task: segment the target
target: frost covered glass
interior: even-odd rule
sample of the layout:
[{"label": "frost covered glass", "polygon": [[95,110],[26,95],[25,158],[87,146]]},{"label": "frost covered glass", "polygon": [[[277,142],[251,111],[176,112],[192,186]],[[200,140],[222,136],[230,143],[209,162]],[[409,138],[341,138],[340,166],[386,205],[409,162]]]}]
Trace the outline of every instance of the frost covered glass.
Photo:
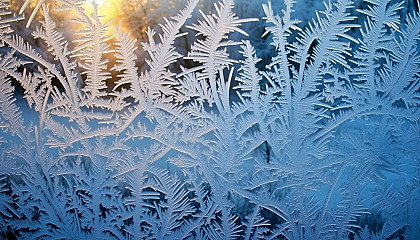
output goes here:
[{"label": "frost covered glass", "polygon": [[340,0],[300,5],[303,1],[222,0],[211,5],[209,1],[187,0],[156,1],[120,0],[128,8],[128,2],[141,4],[131,12],[129,22],[110,21],[117,14],[99,10],[108,0],[0,0],[0,221],[1,237],[11,239],[306,239],[420,239],[420,21],[419,4],[413,1],[375,0]]}]

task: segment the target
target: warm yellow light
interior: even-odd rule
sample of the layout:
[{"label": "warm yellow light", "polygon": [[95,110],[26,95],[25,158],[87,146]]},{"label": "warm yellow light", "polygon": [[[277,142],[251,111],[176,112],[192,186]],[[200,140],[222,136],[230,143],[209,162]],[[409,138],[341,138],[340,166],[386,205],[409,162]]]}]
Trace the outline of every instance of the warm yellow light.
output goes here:
[{"label": "warm yellow light", "polygon": [[94,0],[95,3],[100,7],[104,4],[105,0]]},{"label": "warm yellow light", "polygon": [[[89,1],[88,2],[96,4],[99,8],[100,7],[103,5],[105,1],[106,1],[108,0],[91,0]],[[113,0],[109,0],[108,1],[112,1]]]},{"label": "warm yellow light", "polygon": [[[114,31],[114,26],[121,24],[122,29],[126,32],[130,32],[134,29],[136,32],[132,33],[132,36],[136,37],[143,36],[147,25],[151,25],[147,18],[147,14],[153,11],[158,8],[159,4],[159,0],[90,0],[86,0],[83,5],[84,9],[84,13],[88,16],[92,16],[93,10],[96,6],[96,13],[101,17],[100,20],[102,24],[109,23],[108,27],[109,26],[108,30],[110,34]],[[137,24],[133,27],[130,21],[138,22],[142,22],[144,24]]]},{"label": "warm yellow light", "polygon": [[120,0],[94,0],[98,6],[98,13],[102,16],[107,20],[113,19],[117,17],[118,13],[118,4],[122,3],[121,2]]},{"label": "warm yellow light", "polygon": [[112,19],[116,19],[118,16],[118,4],[121,4],[121,0],[88,0],[90,1],[86,1],[84,5],[86,13],[90,15],[93,10],[93,5],[96,5],[97,9],[97,13],[101,16],[103,21],[107,21]]}]

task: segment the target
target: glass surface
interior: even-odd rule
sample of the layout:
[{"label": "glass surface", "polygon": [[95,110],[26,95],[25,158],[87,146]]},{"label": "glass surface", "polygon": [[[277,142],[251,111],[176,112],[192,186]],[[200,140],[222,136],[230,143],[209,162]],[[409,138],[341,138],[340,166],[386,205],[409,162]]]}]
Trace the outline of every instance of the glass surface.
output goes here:
[{"label": "glass surface", "polygon": [[217,1],[99,0],[0,0],[0,231],[3,239],[345,239],[420,239],[420,16],[416,1],[341,0],[324,2],[300,0],[296,1],[226,0]]}]

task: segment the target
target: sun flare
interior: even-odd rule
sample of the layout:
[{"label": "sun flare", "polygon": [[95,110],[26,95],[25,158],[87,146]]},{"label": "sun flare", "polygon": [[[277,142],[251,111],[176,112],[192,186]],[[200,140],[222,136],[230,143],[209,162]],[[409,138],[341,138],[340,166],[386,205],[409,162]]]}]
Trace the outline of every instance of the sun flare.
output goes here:
[{"label": "sun flare", "polygon": [[117,17],[118,15],[118,5],[122,3],[121,2],[120,0],[95,0],[98,6],[98,10],[99,14],[105,17],[105,19],[109,20]]},{"label": "sun flare", "polygon": [[93,9],[93,5],[96,5],[97,9],[99,15],[103,17],[103,20],[108,21],[112,19],[116,19],[117,21],[120,16],[119,12],[121,1],[122,0],[91,0],[90,2],[89,0],[85,6],[87,11],[89,12]]},{"label": "sun flare", "polygon": [[97,4],[99,7],[103,5],[105,1],[106,0],[93,0],[90,2]]}]

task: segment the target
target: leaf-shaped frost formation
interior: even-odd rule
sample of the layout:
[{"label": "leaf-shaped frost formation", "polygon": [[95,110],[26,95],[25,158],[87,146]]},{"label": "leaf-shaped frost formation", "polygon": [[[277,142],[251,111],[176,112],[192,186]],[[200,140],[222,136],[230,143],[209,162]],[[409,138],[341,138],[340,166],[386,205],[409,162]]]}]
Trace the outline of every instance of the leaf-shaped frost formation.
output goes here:
[{"label": "leaf-shaped frost formation", "polygon": [[[25,0],[20,7],[5,0],[0,0],[0,227],[2,236],[30,239],[374,239],[414,239],[420,235],[420,54],[420,12],[410,1],[348,0],[333,0],[320,4],[313,2],[315,10],[301,7],[304,1],[285,0],[282,6],[270,2],[222,0],[214,4],[212,11],[197,8],[199,0],[180,1],[185,7],[169,16],[162,16],[160,27],[149,26],[142,41],[133,38],[121,24],[112,28],[112,21],[105,21],[96,2],[84,0]],[[260,14],[259,18],[241,18],[235,13],[245,4]],[[146,52],[145,66],[140,65],[139,50]],[[27,28],[17,27],[22,19]],[[262,36],[247,36],[259,31]]]}]

